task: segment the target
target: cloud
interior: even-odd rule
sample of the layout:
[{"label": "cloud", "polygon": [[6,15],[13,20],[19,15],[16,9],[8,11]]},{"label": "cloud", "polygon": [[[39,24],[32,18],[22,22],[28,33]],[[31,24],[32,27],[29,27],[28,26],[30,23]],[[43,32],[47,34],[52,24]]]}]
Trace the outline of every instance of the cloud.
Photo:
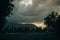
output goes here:
[{"label": "cloud", "polygon": [[20,2],[23,0],[16,0],[18,1],[14,1],[13,3],[15,6],[14,10],[11,12],[15,13],[7,20],[11,21],[22,22],[39,22],[43,21],[43,20],[47,15],[51,13],[51,11],[55,10],[55,12],[60,5],[60,0],[32,0],[32,6],[29,6],[25,8],[24,7],[20,7]]},{"label": "cloud", "polygon": [[57,0],[56,3],[56,5],[60,6],[60,0]]}]

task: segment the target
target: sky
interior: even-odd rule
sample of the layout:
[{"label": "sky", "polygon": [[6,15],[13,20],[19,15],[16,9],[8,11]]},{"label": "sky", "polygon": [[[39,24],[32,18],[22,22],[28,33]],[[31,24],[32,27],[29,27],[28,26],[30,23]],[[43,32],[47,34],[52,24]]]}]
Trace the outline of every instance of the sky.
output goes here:
[{"label": "sky", "polygon": [[16,0],[11,3],[14,4],[15,8],[14,6],[13,12],[12,10],[13,15],[10,15],[12,16],[8,18],[7,16],[7,20],[14,22],[21,23],[40,23],[41,25],[41,22],[44,22],[44,18],[48,15],[53,11],[55,11],[59,12],[60,6],[60,0]]}]

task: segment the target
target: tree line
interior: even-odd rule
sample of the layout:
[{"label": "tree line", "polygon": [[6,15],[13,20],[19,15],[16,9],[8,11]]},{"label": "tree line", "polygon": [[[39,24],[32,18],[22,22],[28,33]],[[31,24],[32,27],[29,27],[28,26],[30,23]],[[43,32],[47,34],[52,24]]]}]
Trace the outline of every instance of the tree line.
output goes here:
[{"label": "tree line", "polygon": [[38,27],[32,24],[30,25],[31,24],[24,25],[24,23],[21,27],[21,25],[19,26],[17,25],[16,27],[12,25],[12,27],[9,27],[9,26],[4,29],[5,32],[10,33],[16,33],[27,32],[43,32],[42,28],[40,27]]}]

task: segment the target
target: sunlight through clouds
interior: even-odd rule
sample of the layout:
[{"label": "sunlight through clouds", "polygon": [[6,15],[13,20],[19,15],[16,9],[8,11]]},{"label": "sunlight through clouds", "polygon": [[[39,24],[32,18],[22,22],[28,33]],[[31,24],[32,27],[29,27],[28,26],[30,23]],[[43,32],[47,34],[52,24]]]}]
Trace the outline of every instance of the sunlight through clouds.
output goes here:
[{"label": "sunlight through clouds", "polygon": [[32,5],[32,0],[23,0],[19,3],[20,5],[20,7],[27,7]]},{"label": "sunlight through clouds", "polygon": [[[38,24],[38,27],[40,25],[41,21],[43,22],[45,17],[53,11],[57,11],[59,6],[59,9],[60,9],[60,1],[59,0],[15,0],[13,3],[15,7],[14,10],[12,11],[14,13],[13,16],[10,17],[9,19],[9,21],[14,21],[14,22],[23,22],[23,23],[27,23],[28,22],[28,23],[34,23],[34,24]],[[38,22],[39,22],[39,25]],[[59,10],[60,11],[60,10]],[[60,13],[60,12],[59,13]],[[42,25],[42,24],[41,25]],[[44,26],[44,25],[43,26]]]}]

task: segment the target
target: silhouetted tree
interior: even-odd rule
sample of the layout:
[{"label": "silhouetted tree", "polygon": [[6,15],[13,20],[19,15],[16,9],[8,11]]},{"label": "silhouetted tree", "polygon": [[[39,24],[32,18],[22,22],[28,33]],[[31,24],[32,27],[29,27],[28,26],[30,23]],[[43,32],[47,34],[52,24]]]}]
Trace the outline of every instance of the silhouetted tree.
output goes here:
[{"label": "silhouetted tree", "polygon": [[47,27],[43,29],[42,32],[48,32],[48,27]]},{"label": "silhouetted tree", "polygon": [[56,33],[59,34],[60,34],[60,15],[59,15],[57,20],[56,23]]},{"label": "silhouetted tree", "polygon": [[7,21],[6,22],[6,17],[9,16],[10,13],[13,9],[14,5],[9,2],[14,1],[12,0],[0,0],[0,32],[1,32],[4,25]]},{"label": "silhouetted tree", "polygon": [[39,26],[38,32],[42,32],[42,28],[40,27]]},{"label": "silhouetted tree", "polygon": [[58,13],[55,13],[54,11],[43,20],[45,20],[45,24],[48,26],[48,30],[52,32],[55,31],[56,26],[54,25],[56,25],[56,21],[58,17]]}]

